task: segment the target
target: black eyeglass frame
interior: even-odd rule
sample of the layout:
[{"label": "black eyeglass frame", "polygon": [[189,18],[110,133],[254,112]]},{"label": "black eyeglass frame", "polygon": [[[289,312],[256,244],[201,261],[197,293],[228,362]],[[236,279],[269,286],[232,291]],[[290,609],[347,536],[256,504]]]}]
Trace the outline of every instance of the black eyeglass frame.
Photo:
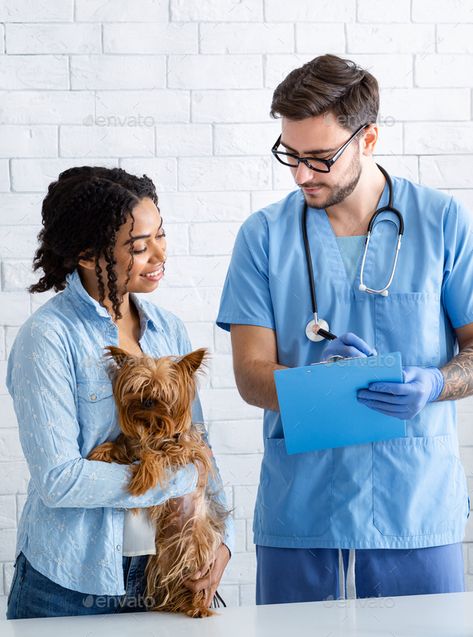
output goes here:
[{"label": "black eyeglass frame", "polygon": [[[370,125],[369,123],[365,123],[358,128],[350,137],[335,153],[330,159],[326,159],[311,157],[301,157],[293,153],[280,151],[277,150],[281,142],[282,133],[278,138],[271,150],[273,156],[282,164],[294,168],[298,167],[301,162],[313,171],[324,173],[329,173],[333,165],[359,133]],[[297,161],[297,166],[287,163],[281,159],[280,155],[290,157]],[[315,168],[309,161],[315,161],[324,165],[327,169]]]}]

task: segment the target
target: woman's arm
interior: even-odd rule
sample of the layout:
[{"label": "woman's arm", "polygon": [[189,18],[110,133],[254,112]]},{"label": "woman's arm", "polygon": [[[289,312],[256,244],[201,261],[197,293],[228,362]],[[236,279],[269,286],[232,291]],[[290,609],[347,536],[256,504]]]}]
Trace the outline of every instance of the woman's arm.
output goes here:
[{"label": "woman's arm", "polygon": [[77,417],[73,387],[74,380],[71,374],[67,350],[58,332],[52,329],[45,323],[30,321],[19,332],[8,361],[7,386],[13,400],[19,428],[20,440],[33,483],[44,503],[50,507],[74,507],[95,508],[99,507],[142,508],[160,504],[168,499],[181,496],[193,491],[197,483],[197,469],[191,464],[170,475],[168,488],[163,489],[158,486],[137,497],[131,495],[126,491],[130,480],[130,471],[128,465],[90,461],[82,457],[79,448],[80,427]]}]

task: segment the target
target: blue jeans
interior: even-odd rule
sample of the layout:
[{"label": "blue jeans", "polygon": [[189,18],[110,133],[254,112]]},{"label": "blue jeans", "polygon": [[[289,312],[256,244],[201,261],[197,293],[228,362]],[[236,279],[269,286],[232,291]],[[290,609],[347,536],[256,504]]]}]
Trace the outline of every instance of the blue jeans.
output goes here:
[{"label": "blue jeans", "polygon": [[[358,598],[389,597],[404,595],[421,595],[464,591],[464,567],[461,543],[418,549],[367,549],[355,551],[355,573],[356,593]],[[339,558],[338,549],[297,549],[256,546],[257,563],[256,604],[267,604],[316,601],[339,598]],[[348,565],[348,550],[343,549],[342,553],[345,572]]]},{"label": "blue jeans", "polygon": [[7,605],[7,619],[18,619],[44,617],[107,614],[146,611],[145,584],[145,578],[144,571],[149,556],[129,557],[123,557],[123,568],[126,594],[121,596],[94,595],[82,593],[65,588],[57,584],[33,568],[24,555],[20,552],[15,563],[15,569]]}]

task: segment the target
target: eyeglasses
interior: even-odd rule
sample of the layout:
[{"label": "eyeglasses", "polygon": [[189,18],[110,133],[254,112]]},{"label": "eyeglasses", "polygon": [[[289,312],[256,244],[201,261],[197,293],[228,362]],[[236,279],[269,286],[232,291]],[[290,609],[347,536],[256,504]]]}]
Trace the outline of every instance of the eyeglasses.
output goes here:
[{"label": "eyeglasses", "polygon": [[317,172],[326,173],[330,172],[332,166],[342,154],[349,145],[362,130],[363,130],[370,125],[367,123],[359,127],[341,147],[336,152],[331,159],[324,159],[312,157],[301,157],[294,153],[278,151],[278,147],[280,144],[282,135],[280,135],[271,150],[272,153],[277,160],[284,165],[297,168],[300,162],[304,163],[308,168]]}]

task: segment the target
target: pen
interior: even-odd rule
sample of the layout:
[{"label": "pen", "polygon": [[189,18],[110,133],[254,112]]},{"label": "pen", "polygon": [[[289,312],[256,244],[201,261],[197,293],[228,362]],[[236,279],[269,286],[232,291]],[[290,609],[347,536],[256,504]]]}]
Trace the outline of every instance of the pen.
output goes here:
[{"label": "pen", "polygon": [[321,328],[316,333],[328,340],[334,340],[338,337],[337,336],[330,332]]}]

